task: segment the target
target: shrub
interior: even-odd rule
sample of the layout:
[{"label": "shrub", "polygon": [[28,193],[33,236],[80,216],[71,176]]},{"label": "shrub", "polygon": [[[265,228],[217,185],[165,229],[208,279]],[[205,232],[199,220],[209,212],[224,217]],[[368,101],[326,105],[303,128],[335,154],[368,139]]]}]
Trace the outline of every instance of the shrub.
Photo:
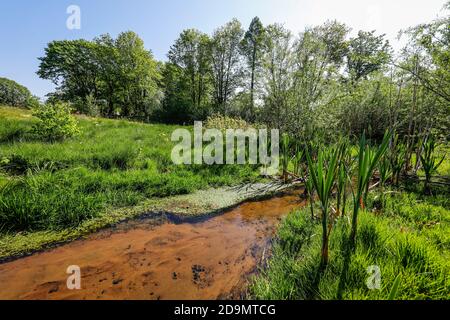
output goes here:
[{"label": "shrub", "polygon": [[212,128],[221,130],[230,129],[242,129],[244,130],[252,128],[256,128],[256,129],[260,127],[260,125],[251,124],[240,118],[234,118],[217,114],[211,116],[207,118],[205,125],[206,128]]},{"label": "shrub", "polygon": [[89,94],[91,95],[88,95],[84,98],[75,98],[73,102],[73,106],[74,112],[76,112],[90,116],[96,116],[100,115],[101,108],[100,101],[95,98],[93,94]]},{"label": "shrub", "polygon": [[34,107],[39,104],[37,99],[31,95],[30,91],[25,87],[15,82],[15,81],[4,78],[0,78],[0,104],[3,104],[18,107]]},{"label": "shrub", "polygon": [[63,140],[79,133],[78,125],[76,119],[71,114],[71,107],[66,103],[51,103],[53,104],[48,104],[35,108],[33,115],[39,119],[39,121],[33,128],[33,132],[41,138],[50,141]]}]

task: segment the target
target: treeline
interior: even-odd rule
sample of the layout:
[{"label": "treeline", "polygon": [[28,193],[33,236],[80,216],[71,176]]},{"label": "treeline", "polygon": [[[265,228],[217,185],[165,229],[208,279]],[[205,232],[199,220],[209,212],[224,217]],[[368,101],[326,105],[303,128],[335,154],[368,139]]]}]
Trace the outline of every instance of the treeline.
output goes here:
[{"label": "treeline", "polygon": [[5,78],[0,77],[0,105],[7,105],[17,107],[27,108],[31,108],[39,104],[38,98],[33,96],[29,90],[25,87],[12,80]]},{"label": "treeline", "polygon": [[329,21],[319,26],[309,27],[297,35],[278,24],[264,26],[256,16],[246,31],[235,18],[209,35],[194,29],[184,30],[169,50],[167,62],[157,62],[144,46],[143,41],[133,32],[121,33],[115,40],[108,35],[103,35],[93,40],[55,41],[49,44],[41,61],[38,73],[42,78],[52,80],[59,88],[49,98],[70,101],[78,112],[109,117],[125,117],[148,121],[188,124],[214,114],[243,118],[249,122],[264,123],[300,138],[310,139],[314,136],[333,137],[338,133],[359,135],[365,129],[370,138],[381,138],[387,128],[395,130],[403,136],[415,139],[432,131],[446,138],[448,134],[450,93],[449,52],[450,31],[448,15],[430,23],[416,26],[402,32],[402,36],[408,39],[406,47],[396,54],[384,36],[372,31],[360,31],[351,38],[349,27],[336,21]]}]

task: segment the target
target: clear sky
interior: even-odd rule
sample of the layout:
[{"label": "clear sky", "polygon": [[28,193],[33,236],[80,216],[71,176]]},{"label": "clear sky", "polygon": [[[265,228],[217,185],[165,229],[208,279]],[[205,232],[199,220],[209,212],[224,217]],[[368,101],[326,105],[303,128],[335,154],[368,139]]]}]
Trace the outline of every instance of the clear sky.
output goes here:
[{"label": "clear sky", "polygon": [[[445,1],[440,0],[222,0],[58,0],[0,0],[0,76],[12,79],[28,87],[32,93],[41,97],[53,90],[53,85],[48,81],[39,79],[36,73],[38,66],[38,57],[42,56],[47,43],[54,40],[85,38],[90,39],[103,33],[109,33],[115,37],[120,31],[133,30],[143,38],[146,47],[152,51],[157,59],[165,60],[167,51],[180,32],[187,28],[195,28],[210,33],[216,28],[234,17],[238,18],[246,29],[254,16],[259,16],[264,24],[279,22],[296,33],[303,30],[305,26],[319,24],[329,19],[336,19],[349,25],[354,31],[378,29],[380,33],[385,33],[397,49],[400,45],[394,42],[398,31],[407,27],[432,20],[440,13]],[[72,4],[81,7],[81,30],[70,30],[66,27],[67,7]]]}]

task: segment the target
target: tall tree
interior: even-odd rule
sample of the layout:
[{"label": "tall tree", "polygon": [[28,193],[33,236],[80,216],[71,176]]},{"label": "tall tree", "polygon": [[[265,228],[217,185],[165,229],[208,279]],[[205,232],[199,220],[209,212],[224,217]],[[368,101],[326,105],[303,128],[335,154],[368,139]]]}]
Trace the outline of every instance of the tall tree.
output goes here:
[{"label": "tall tree", "polygon": [[334,21],[329,21],[319,26],[308,28],[300,34],[294,46],[295,66],[294,72],[295,100],[295,105],[290,118],[292,122],[290,126],[293,133],[297,135],[302,134],[306,138],[310,139],[315,129],[311,127],[317,114],[317,108],[320,104],[324,104],[335,98],[336,92],[329,88],[332,81],[337,79],[338,73],[343,63],[347,47],[345,39],[349,31],[345,25]]},{"label": "tall tree", "polygon": [[154,60],[151,52],[145,49],[144,43],[135,32],[128,31],[120,34],[115,42],[115,46],[118,52],[118,72],[121,89],[118,99],[122,106],[121,115],[125,117],[149,118],[153,105],[157,102],[159,94],[159,90],[157,82],[161,79],[157,67],[157,62]]},{"label": "tall tree", "polygon": [[106,102],[106,109],[101,110],[101,114],[110,117],[114,116],[115,109],[116,97],[120,89],[121,84],[119,80],[119,71],[118,67],[119,61],[119,55],[115,47],[114,39],[108,34],[104,34],[94,39],[94,41],[97,45],[96,51],[97,51],[96,57],[100,74],[100,80],[98,84],[100,93],[98,98]]},{"label": "tall tree", "polygon": [[84,99],[90,95],[97,96],[98,92],[97,82],[99,75],[98,65],[96,61],[96,44],[85,40],[65,40],[63,41],[52,41],[45,49],[45,56],[40,58],[40,64],[37,73],[41,78],[51,80],[57,87],[56,96],[69,101],[78,98]]},{"label": "tall tree", "polygon": [[264,91],[263,98],[264,102],[262,120],[274,127],[284,131],[287,126],[287,121],[289,117],[289,111],[292,105],[293,81],[293,69],[294,63],[292,46],[293,38],[291,32],[279,24],[273,24],[266,27],[266,36],[264,41],[262,67],[263,65],[263,75]]},{"label": "tall tree", "polygon": [[375,31],[366,32],[364,31],[359,31],[357,37],[350,39],[347,60],[347,69],[351,82],[355,83],[360,79],[366,78],[369,74],[382,68],[390,59],[390,46],[388,41],[384,39],[384,35],[375,36]]},{"label": "tall tree", "polygon": [[241,43],[241,49],[242,53],[245,58],[249,70],[250,76],[250,109],[246,119],[250,120],[255,120],[255,88],[257,81],[257,76],[259,73],[261,65],[261,56],[264,38],[264,29],[263,25],[258,17],[255,17],[251,22],[249,28],[245,34],[243,39]]},{"label": "tall tree", "polygon": [[162,75],[162,85],[164,92],[164,97],[162,103],[162,107],[158,114],[158,120],[167,123],[179,124],[188,123],[192,123],[193,120],[197,120],[195,110],[192,104],[191,88],[188,81],[186,81],[184,72],[180,67],[170,62],[164,64]]},{"label": "tall tree", "polygon": [[235,91],[241,84],[242,76],[242,70],[241,57],[239,48],[244,32],[241,27],[241,23],[236,19],[234,19],[213,32],[211,44],[212,76],[214,90],[214,101],[216,106],[222,113],[226,114],[227,110],[227,105]]},{"label": "tall tree", "polygon": [[188,84],[187,88],[191,100],[192,108],[198,110],[203,104],[207,103],[208,94],[210,63],[209,45],[210,39],[206,34],[194,29],[189,29],[183,31],[170,49],[168,56],[170,63],[181,69],[182,73],[181,75]]}]

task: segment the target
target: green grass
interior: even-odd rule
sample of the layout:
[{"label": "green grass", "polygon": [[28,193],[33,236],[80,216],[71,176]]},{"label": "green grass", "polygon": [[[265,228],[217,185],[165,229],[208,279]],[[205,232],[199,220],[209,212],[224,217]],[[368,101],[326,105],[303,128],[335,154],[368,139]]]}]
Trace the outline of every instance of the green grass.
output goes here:
[{"label": "green grass", "polygon": [[[396,299],[450,299],[450,205],[447,189],[433,196],[424,196],[412,190],[395,190],[386,197],[386,206],[380,209],[379,196],[376,191],[370,194],[368,207],[361,213],[355,251],[349,250],[348,239],[350,228],[350,223],[347,217],[338,220],[331,234],[330,243],[330,261],[324,273],[319,273],[320,257],[320,222],[311,220],[308,208],[292,213],[283,221],[267,267],[254,280],[250,289],[252,297],[259,299],[387,299],[398,275],[400,280]],[[371,266],[379,266],[381,273],[381,289],[370,290],[366,284],[369,274],[366,269]]]},{"label": "green grass", "polygon": [[27,110],[0,106],[0,235],[13,234],[17,232],[29,232],[59,230],[78,227],[85,221],[98,217],[104,212],[117,208],[134,206],[150,198],[192,193],[196,190],[257,180],[257,172],[254,167],[237,165],[233,166],[178,166],[173,164],[170,157],[173,144],[170,140],[171,132],[179,127],[156,124],[146,124],[119,120],[79,117],[80,135],[62,142],[48,143],[37,140],[30,131],[35,120]]}]

